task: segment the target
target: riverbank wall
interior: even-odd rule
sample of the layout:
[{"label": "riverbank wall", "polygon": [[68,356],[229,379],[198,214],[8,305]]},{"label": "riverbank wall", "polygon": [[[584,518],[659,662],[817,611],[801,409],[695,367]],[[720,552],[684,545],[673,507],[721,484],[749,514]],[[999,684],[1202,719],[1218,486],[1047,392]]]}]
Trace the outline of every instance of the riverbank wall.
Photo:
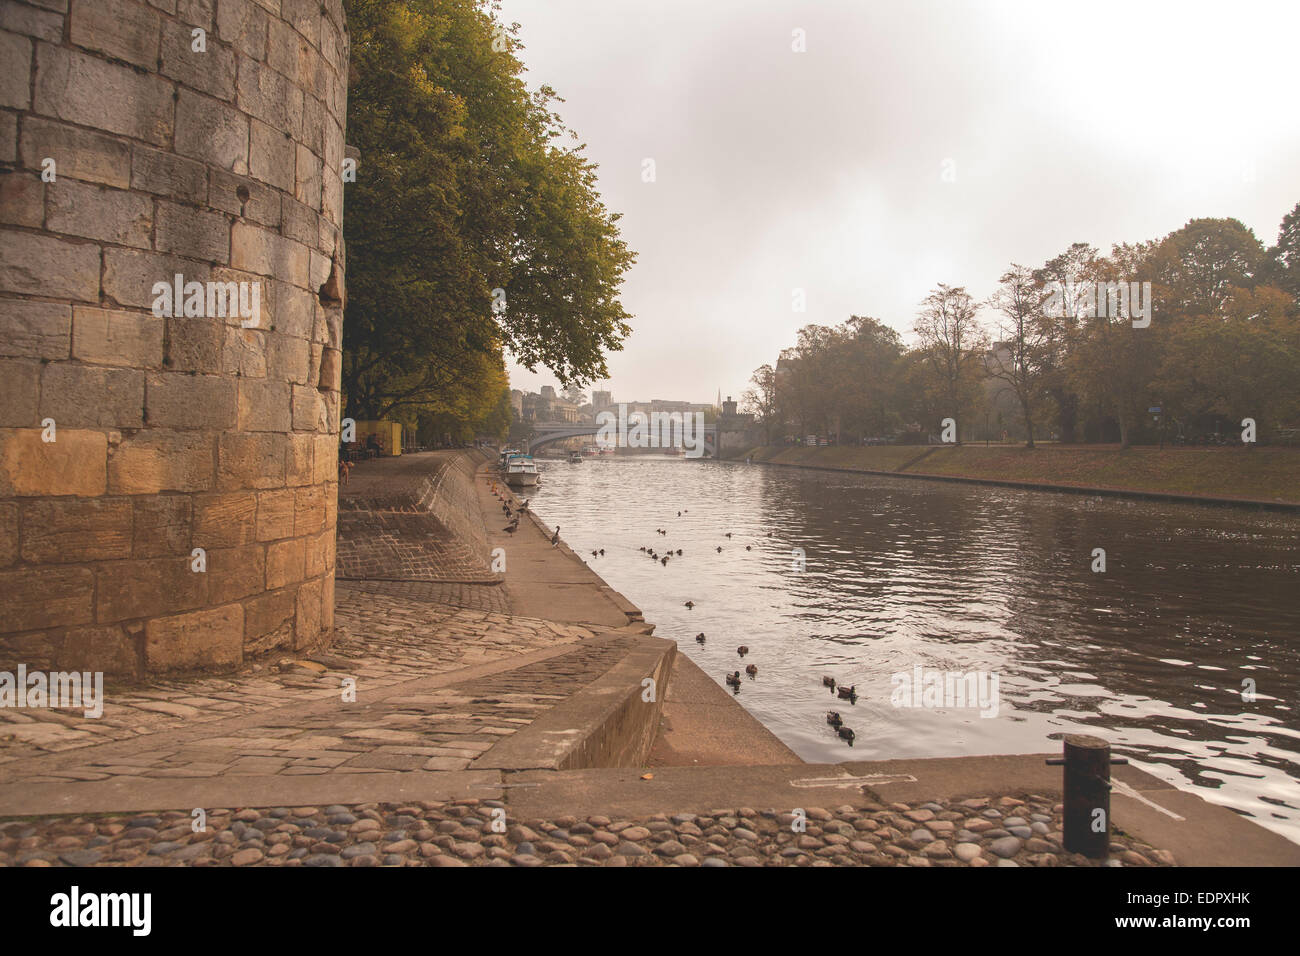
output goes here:
[{"label": "riverbank wall", "polygon": [[753,447],[745,456],[755,462],[791,467],[973,483],[1098,496],[1115,496],[1219,506],[1241,506],[1300,512],[1300,449],[1273,447],[1249,448],[1132,448],[1041,445],[1031,450],[1020,446],[892,446]]}]

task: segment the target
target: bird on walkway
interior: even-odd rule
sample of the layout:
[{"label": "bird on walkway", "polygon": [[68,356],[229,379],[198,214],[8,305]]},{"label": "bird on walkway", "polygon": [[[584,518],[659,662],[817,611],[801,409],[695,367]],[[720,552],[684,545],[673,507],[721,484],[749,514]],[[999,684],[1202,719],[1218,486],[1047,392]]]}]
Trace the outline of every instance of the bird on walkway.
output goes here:
[{"label": "bird on walkway", "polygon": [[555,531],[550,540],[553,547],[558,545],[560,526],[556,525]]},{"label": "bird on walkway", "polygon": [[739,671],[736,671],[726,677],[726,683],[731,686],[737,689],[741,686],[741,683]]},{"label": "bird on walkway", "polygon": [[695,605],[693,601],[689,600],[683,604],[688,609],[692,609]]},{"label": "bird on walkway", "polygon": [[746,668],[746,673],[752,677],[757,675],[758,669],[756,665],[751,663]]},{"label": "bird on walkway", "polygon": [[837,729],[842,725],[842,719],[840,713],[833,711],[829,711],[826,716],[826,720],[827,724]]},{"label": "bird on walkway", "polygon": [[837,687],[838,696],[843,699],[856,700],[856,696],[855,684],[848,687],[841,686]]},{"label": "bird on walkway", "polygon": [[836,685],[836,682],[834,678],[829,676],[823,676],[822,680],[824,685],[834,690]]},{"label": "bird on walkway", "polygon": [[529,499],[525,499],[519,506],[519,510],[522,512],[527,512],[529,504]]},{"label": "bird on walkway", "polygon": [[855,738],[855,734],[853,730],[845,726],[839,726],[837,729],[839,736],[847,741],[851,746]]},{"label": "bird on walkway", "polygon": [[744,645],[740,645],[737,649],[738,654],[742,657],[749,652],[749,648]]},{"label": "bird on walkway", "polygon": [[515,533],[518,528],[518,519],[516,518],[508,525],[503,529],[506,533],[511,534]]},{"label": "bird on walkway", "polygon": [[702,645],[705,643],[706,639],[704,632],[699,632],[695,637],[696,642]]}]

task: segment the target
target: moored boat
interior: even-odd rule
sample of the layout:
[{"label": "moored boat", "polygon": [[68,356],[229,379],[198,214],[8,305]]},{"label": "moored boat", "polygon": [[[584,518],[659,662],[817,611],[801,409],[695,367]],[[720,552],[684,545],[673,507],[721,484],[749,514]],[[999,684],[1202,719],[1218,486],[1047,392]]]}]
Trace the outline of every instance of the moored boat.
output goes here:
[{"label": "moored boat", "polygon": [[512,487],[530,487],[538,484],[540,477],[536,464],[531,456],[517,454],[507,460],[505,468],[506,472],[505,479],[507,484]]}]

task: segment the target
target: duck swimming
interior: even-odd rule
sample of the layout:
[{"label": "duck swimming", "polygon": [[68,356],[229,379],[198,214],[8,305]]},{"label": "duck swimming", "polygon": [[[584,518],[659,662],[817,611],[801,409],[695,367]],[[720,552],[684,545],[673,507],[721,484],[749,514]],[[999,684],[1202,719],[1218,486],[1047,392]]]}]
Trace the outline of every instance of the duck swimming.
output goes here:
[{"label": "duck swimming", "polygon": [[693,601],[689,600],[683,604],[686,608],[691,609],[695,606]]},{"label": "duck swimming", "polygon": [[839,736],[847,741],[851,744],[855,738],[855,734],[853,730],[844,726],[838,726],[837,731]]},{"label": "duck swimming", "polygon": [[855,684],[848,687],[841,686],[837,687],[838,696],[843,699],[856,700]]},{"label": "duck swimming", "polygon": [[726,683],[734,688],[739,689],[741,682],[739,671],[736,671],[731,674],[726,676]]},{"label": "duck swimming", "polygon": [[842,724],[842,719],[840,713],[833,711],[829,711],[826,716],[826,722],[831,726],[838,729]]},{"label": "duck swimming", "polygon": [[835,678],[828,676],[823,676],[822,680],[824,686],[834,689],[836,685]]},{"label": "duck swimming", "polygon": [[706,640],[705,633],[701,632],[696,635],[695,639],[697,643],[704,644]]},{"label": "duck swimming", "polygon": [[746,668],[746,673],[751,676],[756,676],[758,671],[757,665],[750,663]]},{"label": "duck swimming", "polygon": [[749,648],[742,644],[736,649],[736,653],[743,657],[749,653]]}]

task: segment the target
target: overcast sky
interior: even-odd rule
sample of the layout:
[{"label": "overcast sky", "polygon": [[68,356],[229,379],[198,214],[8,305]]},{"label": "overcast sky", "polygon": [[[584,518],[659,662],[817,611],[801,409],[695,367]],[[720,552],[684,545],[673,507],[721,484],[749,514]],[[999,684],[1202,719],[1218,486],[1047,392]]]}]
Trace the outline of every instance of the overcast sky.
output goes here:
[{"label": "overcast sky", "polygon": [[[805,323],[837,324],[852,314],[870,314],[909,336],[918,303],[938,281],[963,286],[977,298],[986,297],[1009,262],[1037,266],[1077,240],[1098,245],[1159,238],[1195,217],[1236,217],[1272,246],[1282,217],[1300,198],[1300,153],[1295,46],[1300,30],[1300,2],[1106,2],[920,2],[908,0],[503,0],[503,19],[520,23],[529,87],[548,82],[567,101],[558,108],[598,164],[601,194],[639,257],[622,289],[634,332],[609,362],[614,400],[714,400],[718,390],[739,398],[754,368],[777,357]],[[556,379],[509,364],[512,386],[533,390]],[[806,312],[791,308],[795,288],[806,290]],[[794,30],[805,31],[806,53],[793,52]],[[642,182],[645,159],[655,160],[655,182]]]}]

